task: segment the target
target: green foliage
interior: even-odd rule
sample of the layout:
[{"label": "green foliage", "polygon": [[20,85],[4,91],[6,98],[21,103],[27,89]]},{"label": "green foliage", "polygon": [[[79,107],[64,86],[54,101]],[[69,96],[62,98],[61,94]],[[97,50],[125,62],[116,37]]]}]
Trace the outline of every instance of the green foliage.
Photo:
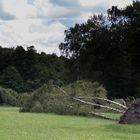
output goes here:
[{"label": "green foliage", "polygon": [[0,88],[0,105],[7,105],[16,106],[17,104],[17,100],[18,96],[17,92],[14,91],[10,89],[5,89],[1,87]]},{"label": "green foliage", "polygon": [[34,104],[32,110],[31,108],[31,112],[43,112],[43,108],[40,102],[38,101],[37,100]]},{"label": "green foliage", "polygon": [[23,87],[23,80],[20,74],[15,67],[11,66],[8,66],[3,72],[0,78],[1,78],[0,83],[3,87],[8,88],[14,89],[15,90],[19,92],[21,92]]},{"label": "green foliage", "polygon": [[97,82],[93,82],[81,80],[79,81],[77,81],[71,84],[64,86],[63,89],[68,93],[70,94],[68,95],[75,96],[84,96],[89,97],[87,96],[91,97],[91,96],[95,97],[99,97],[106,98],[107,94],[107,92],[104,87]]},{"label": "green foliage", "polygon": [[18,94],[17,103],[17,104],[19,107],[23,106],[25,102],[24,101],[28,99],[30,95],[31,94],[25,93],[21,93],[23,94]]},{"label": "green foliage", "polygon": [[61,85],[67,82],[66,78],[67,80],[66,72],[68,71],[66,65],[65,67],[65,62],[66,58],[62,57],[59,57],[54,54],[50,55],[46,55],[45,53],[40,53],[42,54],[37,53],[33,45],[27,48],[27,50],[25,50],[22,46],[18,46],[15,48],[4,48],[0,47],[0,85],[5,88],[10,88],[18,92],[19,93],[27,92],[31,92],[51,80],[51,79],[55,81],[57,85]]},{"label": "green foliage", "polygon": [[106,90],[100,85],[96,82],[97,83],[93,83],[88,81],[78,81],[73,83],[66,86],[61,87],[61,90],[50,81],[47,85],[43,85],[43,86],[36,90],[26,98],[25,99],[22,104],[21,107],[20,111],[39,112],[50,112],[60,114],[67,114],[84,115],[88,115],[88,112],[95,108],[91,107],[84,105],[73,100],[73,99],[70,98],[76,96],[96,97],[94,96],[99,97],[106,98]]}]

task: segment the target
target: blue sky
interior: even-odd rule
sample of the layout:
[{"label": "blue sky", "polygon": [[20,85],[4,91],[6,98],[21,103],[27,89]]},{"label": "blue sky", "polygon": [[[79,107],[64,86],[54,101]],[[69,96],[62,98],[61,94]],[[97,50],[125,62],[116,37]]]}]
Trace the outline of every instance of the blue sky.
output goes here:
[{"label": "blue sky", "polygon": [[0,0],[0,45],[4,47],[11,47],[19,45],[26,47],[30,45],[34,45],[39,52],[43,51],[47,53],[53,53],[60,54],[58,47],[59,43],[63,41],[64,37],[64,30],[71,26],[72,26],[76,23],[80,23],[86,21],[92,14],[97,13],[105,13],[107,9],[114,5],[115,5],[121,8],[125,7],[127,5],[132,3],[132,0]]}]

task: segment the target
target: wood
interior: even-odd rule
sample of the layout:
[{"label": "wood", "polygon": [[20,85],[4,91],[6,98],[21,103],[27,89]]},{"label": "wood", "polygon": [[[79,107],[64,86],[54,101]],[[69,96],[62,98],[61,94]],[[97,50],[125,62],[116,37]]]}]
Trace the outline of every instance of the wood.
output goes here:
[{"label": "wood", "polygon": [[95,97],[78,97],[76,98],[83,99],[87,99],[88,98],[94,100],[95,99],[109,102],[110,103],[117,105],[121,107],[126,110],[127,109],[128,109],[126,106],[119,103],[105,98]]},{"label": "wood", "polygon": [[[83,103],[84,104],[95,106],[99,107],[104,108],[115,111],[115,112],[124,113],[125,111],[111,107],[103,105],[98,104],[85,101],[76,97],[67,96],[67,97],[79,102]],[[68,95],[66,92],[67,91],[65,91],[61,88],[57,86],[56,87],[64,93]],[[97,98],[99,97],[94,97]],[[101,97],[100,99],[102,99]]]},{"label": "wood", "polygon": [[75,97],[71,97],[71,98],[84,104],[95,106],[108,109],[111,110],[112,110],[119,113],[124,113],[124,111],[114,108],[102,105],[101,105],[94,103],[88,102],[81,99],[79,99]]},{"label": "wood", "polygon": [[118,122],[120,120],[116,119],[115,119],[108,117],[105,116],[94,112],[90,112],[88,113],[94,116],[99,118],[108,120],[117,121]]}]

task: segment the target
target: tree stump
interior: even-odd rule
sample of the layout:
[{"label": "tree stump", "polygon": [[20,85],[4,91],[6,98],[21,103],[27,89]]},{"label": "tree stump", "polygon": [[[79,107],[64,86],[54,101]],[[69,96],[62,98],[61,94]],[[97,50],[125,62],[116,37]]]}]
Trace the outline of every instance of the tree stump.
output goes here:
[{"label": "tree stump", "polygon": [[120,119],[119,123],[122,124],[140,124],[140,100],[132,104],[120,118]]}]

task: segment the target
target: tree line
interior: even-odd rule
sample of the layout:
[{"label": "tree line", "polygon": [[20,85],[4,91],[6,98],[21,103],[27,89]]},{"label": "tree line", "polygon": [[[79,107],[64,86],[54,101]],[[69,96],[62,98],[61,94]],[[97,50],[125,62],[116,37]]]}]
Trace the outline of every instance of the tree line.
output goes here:
[{"label": "tree line", "polygon": [[44,52],[40,53],[40,54],[36,52],[34,46],[31,46],[26,49],[28,50],[25,50],[22,46],[18,46],[15,48],[4,48],[0,47],[0,85],[5,88],[10,88],[20,93],[23,92],[31,92],[51,80],[55,81],[56,84],[60,85],[66,83],[67,81],[65,76],[67,72],[67,69],[65,65],[66,58],[62,57],[63,56],[59,57],[58,56],[54,54],[50,55],[45,54]]}]

